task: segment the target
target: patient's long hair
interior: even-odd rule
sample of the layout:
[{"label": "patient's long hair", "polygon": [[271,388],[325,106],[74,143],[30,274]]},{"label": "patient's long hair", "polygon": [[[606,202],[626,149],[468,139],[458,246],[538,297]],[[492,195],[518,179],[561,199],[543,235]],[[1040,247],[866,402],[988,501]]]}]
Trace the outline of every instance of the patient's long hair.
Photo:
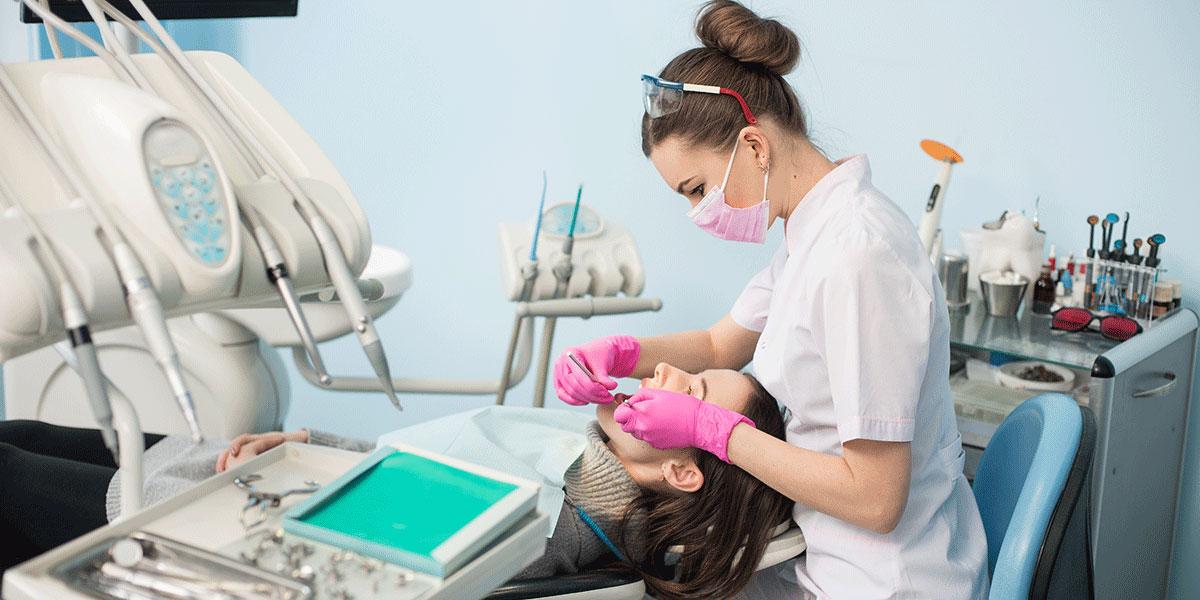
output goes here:
[{"label": "patient's long hair", "polygon": [[[747,585],[763,555],[773,530],[788,518],[793,503],[740,468],[726,463],[708,452],[695,450],[695,459],[704,477],[703,487],[695,493],[668,495],[645,489],[625,513],[621,527],[621,543],[655,597],[662,599],[709,599],[730,598]],[[743,414],[754,421],[757,428],[783,440],[784,422],[777,402],[754,378],[747,375],[755,389]],[[683,545],[683,551],[672,573],[662,561],[671,546]],[[643,551],[639,561],[629,550],[636,547]],[[630,538],[641,532],[641,540],[635,545]]]}]

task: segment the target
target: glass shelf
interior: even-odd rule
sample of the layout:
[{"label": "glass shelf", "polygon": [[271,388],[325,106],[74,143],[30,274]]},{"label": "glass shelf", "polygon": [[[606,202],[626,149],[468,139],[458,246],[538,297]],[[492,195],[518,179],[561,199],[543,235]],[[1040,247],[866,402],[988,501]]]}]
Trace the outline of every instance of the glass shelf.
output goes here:
[{"label": "glass shelf", "polygon": [[968,310],[950,310],[950,340],[952,347],[1003,353],[1029,360],[1039,360],[1067,367],[1090,371],[1096,357],[1116,346],[1119,342],[1108,340],[1095,331],[1072,333],[1050,329],[1051,321],[1049,315],[1037,315],[1026,309],[1016,318],[995,317],[988,315],[981,299],[972,293]]}]

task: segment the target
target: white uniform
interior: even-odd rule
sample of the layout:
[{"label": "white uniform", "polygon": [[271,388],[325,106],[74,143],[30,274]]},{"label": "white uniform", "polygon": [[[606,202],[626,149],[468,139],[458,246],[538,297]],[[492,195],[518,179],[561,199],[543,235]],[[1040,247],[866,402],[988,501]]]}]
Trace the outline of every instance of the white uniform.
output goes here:
[{"label": "white uniform", "polygon": [[764,387],[790,409],[786,438],[792,445],[840,456],[843,443],[856,439],[911,442],[912,472],[907,504],[899,525],[890,534],[877,534],[797,503],[793,517],[806,536],[808,551],[796,562],[796,576],[807,597],[842,599],[925,598],[969,599],[987,596],[987,545],[975,499],[962,472],[964,458],[949,387],[949,330],[947,309],[939,282],[907,216],[871,184],[867,157],[857,156],[844,160],[812,188],[787,221],[786,238],[769,266],[753,278],[731,310],[731,317],[744,328],[762,332],[754,357],[754,369]]}]

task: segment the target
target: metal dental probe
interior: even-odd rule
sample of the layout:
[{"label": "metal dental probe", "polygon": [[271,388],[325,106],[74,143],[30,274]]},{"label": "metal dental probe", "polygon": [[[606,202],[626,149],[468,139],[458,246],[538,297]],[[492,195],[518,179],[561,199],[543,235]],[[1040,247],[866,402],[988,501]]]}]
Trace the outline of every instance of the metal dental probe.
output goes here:
[{"label": "metal dental probe", "polygon": [[591,380],[594,382],[598,382],[594,374],[572,353],[568,353],[568,357],[576,366],[583,373]]}]

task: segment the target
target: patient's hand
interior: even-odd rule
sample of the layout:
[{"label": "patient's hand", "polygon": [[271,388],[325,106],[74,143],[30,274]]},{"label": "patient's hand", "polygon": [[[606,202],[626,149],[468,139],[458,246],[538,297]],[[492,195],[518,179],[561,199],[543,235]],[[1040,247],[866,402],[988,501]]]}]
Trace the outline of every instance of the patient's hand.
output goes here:
[{"label": "patient's hand", "polygon": [[231,441],[230,447],[222,452],[217,461],[215,467],[216,473],[221,473],[284,443],[290,441],[294,442],[307,443],[309,437],[307,429],[291,432],[272,432],[252,434],[242,434]]}]

